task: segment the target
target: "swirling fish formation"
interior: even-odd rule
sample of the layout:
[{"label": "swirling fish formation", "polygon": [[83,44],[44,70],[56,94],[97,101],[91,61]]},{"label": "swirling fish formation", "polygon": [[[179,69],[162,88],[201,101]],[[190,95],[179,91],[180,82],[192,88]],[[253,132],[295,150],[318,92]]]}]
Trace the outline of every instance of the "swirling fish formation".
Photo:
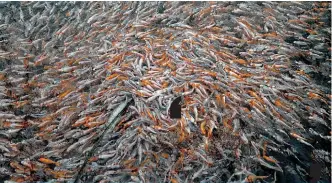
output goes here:
[{"label": "swirling fish formation", "polygon": [[[268,182],[307,182],[310,176],[308,171],[312,160],[322,163],[321,179],[327,181],[331,179],[330,165],[331,125],[330,121],[331,27],[330,2],[74,2],[1,2],[0,25],[0,130],[0,179],[17,182],[73,182],[122,182],[254,182],[258,180]],[[172,99],[183,96],[182,119],[172,119],[168,116]],[[130,100],[129,105],[125,107],[113,129],[100,136],[108,124],[110,116],[119,111],[119,106]],[[83,168],[86,157],[87,163]]]}]

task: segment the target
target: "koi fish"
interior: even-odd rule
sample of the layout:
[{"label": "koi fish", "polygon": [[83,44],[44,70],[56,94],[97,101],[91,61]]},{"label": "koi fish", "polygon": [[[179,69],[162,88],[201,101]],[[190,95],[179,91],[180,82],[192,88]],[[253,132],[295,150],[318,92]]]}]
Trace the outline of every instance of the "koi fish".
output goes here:
[{"label": "koi fish", "polygon": [[50,159],[41,157],[41,158],[38,159],[39,161],[45,164],[53,164],[57,166],[60,166],[60,163],[54,161]]}]

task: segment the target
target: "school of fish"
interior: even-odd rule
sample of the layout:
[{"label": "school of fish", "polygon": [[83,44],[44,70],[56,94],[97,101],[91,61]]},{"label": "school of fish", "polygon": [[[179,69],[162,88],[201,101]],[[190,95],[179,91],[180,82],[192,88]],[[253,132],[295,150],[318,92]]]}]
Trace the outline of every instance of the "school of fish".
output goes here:
[{"label": "school of fish", "polygon": [[[331,180],[331,90],[331,2],[27,2],[21,2],[0,2],[0,180],[11,182],[167,182],[175,183],[190,182],[208,183],[213,182],[309,182],[309,167],[313,160],[322,163],[321,181]],[[173,100],[180,96],[182,100],[182,119],[171,119],[168,111]],[[112,120],[116,121],[110,131],[106,129]]]}]

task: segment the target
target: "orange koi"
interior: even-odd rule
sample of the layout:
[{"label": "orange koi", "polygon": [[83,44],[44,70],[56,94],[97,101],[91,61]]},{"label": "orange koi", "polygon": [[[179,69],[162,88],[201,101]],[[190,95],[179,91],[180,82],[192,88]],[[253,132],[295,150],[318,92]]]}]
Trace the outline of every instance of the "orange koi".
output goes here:
[{"label": "orange koi", "polygon": [[294,100],[302,101],[302,99],[298,96],[285,95],[287,94],[284,95],[286,99],[287,98],[289,100],[296,101]]},{"label": "orange koi", "polygon": [[156,119],[152,113],[151,113],[150,109],[146,108],[145,112],[146,112],[148,117],[154,121],[156,121]]},{"label": "orange koi", "polygon": [[211,31],[215,33],[218,33],[222,31],[223,29],[219,27],[215,26],[209,29],[211,30]]},{"label": "orange koi", "polygon": [[206,126],[206,121],[203,121],[200,125],[200,129],[202,134],[205,135],[206,135],[205,124]]},{"label": "orange koi", "polygon": [[172,178],[170,179],[171,183],[180,183],[176,180],[178,179]]},{"label": "orange koi", "polygon": [[165,153],[162,153],[161,156],[166,159],[170,158],[169,157],[169,154]]},{"label": "orange koi", "polygon": [[250,113],[249,109],[245,107],[242,107],[243,111],[247,113]]},{"label": "orange koi", "polygon": [[261,105],[256,102],[256,100],[252,99],[249,101],[249,105],[252,107],[254,107],[254,106],[258,108],[261,112],[265,112],[265,110]]},{"label": "orange koi", "polygon": [[205,14],[209,14],[211,12],[212,8],[211,7],[207,7],[209,8],[206,8],[200,11],[199,14],[199,18],[203,18],[201,17],[205,15]]},{"label": "orange koi", "polygon": [[254,31],[251,24],[244,19],[241,19],[238,21],[246,25],[250,31]]},{"label": "orange koi", "polygon": [[54,161],[50,159],[41,157],[40,159],[39,157],[39,161],[45,164],[53,164],[57,166],[60,166],[60,163]]},{"label": "orange koi", "polygon": [[274,103],[275,103],[276,106],[286,110],[286,111],[290,111],[291,109],[285,106],[286,104],[283,103],[280,99],[276,99]]},{"label": "orange koi", "polygon": [[[241,43],[243,41],[240,39],[235,37],[229,36],[224,36],[226,40],[227,39],[237,43]],[[230,59],[233,58],[229,56],[227,53],[226,56],[227,54]]]},{"label": "orange koi", "polygon": [[307,33],[312,34],[310,35],[314,35],[318,34],[317,31],[309,29],[305,29]]},{"label": "orange koi", "polygon": [[37,169],[37,167],[30,161],[23,161],[20,163],[27,167],[31,170],[32,170],[36,171]]},{"label": "orange koi", "polygon": [[271,110],[273,114],[274,115],[278,117],[278,119],[283,120],[283,118],[278,112],[273,109],[271,109]]},{"label": "orange koi", "polygon": [[98,126],[99,126],[105,123],[107,121],[102,121],[98,122],[94,122],[86,123],[83,125],[88,128],[92,128]]},{"label": "orange koi", "polygon": [[205,138],[204,141],[204,148],[206,152],[208,151],[209,147],[209,143],[208,138]]},{"label": "orange koi", "polygon": [[175,93],[178,93],[183,91],[183,88],[181,87],[174,87],[173,90]]},{"label": "orange koi", "polygon": [[0,81],[2,81],[6,78],[5,75],[5,74],[0,73]]},{"label": "orange koi", "polygon": [[17,162],[15,161],[11,161],[10,164],[11,167],[15,169],[24,170],[24,167]]},{"label": "orange koi", "polygon": [[278,163],[276,159],[275,161],[275,159],[265,155],[263,155],[263,158],[268,161],[274,163]]},{"label": "orange koi", "polygon": [[178,142],[180,143],[184,141],[186,136],[184,131],[182,129],[180,132],[180,136]]},{"label": "orange koi", "polygon": [[257,95],[254,91],[250,90],[247,92],[252,96],[256,98],[261,104],[264,104],[264,102],[262,98]]},{"label": "orange koi", "polygon": [[73,172],[67,171],[63,170],[65,171],[57,170],[59,171],[50,170],[50,171],[55,178],[69,178],[72,176],[67,174],[71,174]]},{"label": "orange koi", "polygon": [[126,76],[120,76],[116,79],[121,81],[125,80],[128,80],[128,77]]},{"label": "orange koi", "polygon": [[136,158],[131,158],[129,159],[124,161],[123,164],[124,166],[129,168],[133,166],[133,162],[134,164],[136,160]]},{"label": "orange koi", "polygon": [[249,175],[245,180],[246,183],[252,183],[256,181],[258,179],[264,179],[270,177],[268,176],[263,176]]},{"label": "orange koi", "polygon": [[247,65],[247,62],[243,59],[235,59],[231,61],[233,61],[233,62],[243,65]]},{"label": "orange koi", "polygon": [[24,58],[23,63],[25,68],[28,68],[29,64],[29,60],[26,56],[26,58]]},{"label": "orange koi", "polygon": [[305,140],[306,139],[297,134],[293,132],[290,133],[290,134],[292,137],[301,139]]},{"label": "orange koi", "polygon": [[211,87],[216,91],[220,91],[220,87],[221,88],[218,84],[213,84]]},{"label": "orange koi", "polygon": [[20,129],[25,128],[29,126],[28,122],[18,123],[14,123],[6,121],[4,122],[3,123],[3,127],[6,128],[11,128]]},{"label": "orange koi", "polygon": [[212,133],[214,128],[212,127],[210,127],[207,134],[208,138],[211,139],[212,137]]},{"label": "orange koi", "polygon": [[224,118],[223,119],[223,124],[227,129],[232,130],[232,126],[230,125],[231,121],[231,119],[229,119],[226,117]]},{"label": "orange koi", "polygon": [[88,162],[90,162],[90,163],[98,160],[99,159],[98,156],[94,156],[94,157],[89,158]]},{"label": "orange koi", "polygon": [[271,32],[273,33],[269,33],[263,34],[263,37],[271,37],[275,38],[279,36],[278,35],[276,32]]},{"label": "orange koi", "polygon": [[34,66],[39,66],[42,62],[43,61],[46,59],[46,55],[45,54],[43,55],[36,61],[35,62]]},{"label": "orange koi", "polygon": [[144,86],[150,85],[151,87],[152,83],[149,81],[144,79],[140,81],[141,85]]},{"label": "orange koi", "polygon": [[212,77],[216,77],[217,75],[217,73],[216,72],[206,71],[208,72],[204,72],[201,74],[205,74]]},{"label": "orange koi", "polygon": [[61,100],[69,94],[72,90],[68,90],[64,92],[59,95],[58,96],[59,99]]},{"label": "orange koi", "polygon": [[300,71],[296,71],[296,73],[306,77],[309,78],[311,77],[305,73],[304,70],[298,70]]},{"label": "orange koi", "polygon": [[174,63],[168,62],[167,62],[166,66],[168,67],[173,71],[177,70],[176,69],[176,65]]},{"label": "orange koi", "polygon": [[241,75],[239,75],[232,71],[229,71],[229,74],[234,77],[238,79],[242,79]]},{"label": "orange koi", "polygon": [[264,65],[264,68],[267,70],[274,72],[280,72],[276,67],[267,65]]},{"label": "orange koi", "polygon": [[243,81],[242,77],[243,78],[253,77],[252,76],[254,75],[250,73],[243,73],[245,74],[241,74],[241,76],[242,78],[238,80]]},{"label": "orange koi", "polygon": [[180,56],[178,57],[187,62],[192,62],[191,59],[184,57]]},{"label": "orange koi", "polygon": [[317,94],[312,92],[308,92],[307,94],[310,99],[319,99],[323,102],[327,104],[327,101],[322,98],[324,97],[321,97],[321,96]]},{"label": "orange koi", "polygon": [[15,108],[19,108],[29,103],[29,101],[27,100],[23,100],[25,101],[20,101],[14,102]]},{"label": "orange koi", "polygon": [[24,177],[11,177],[11,180],[15,182],[22,183],[20,182],[25,182],[26,181]]}]

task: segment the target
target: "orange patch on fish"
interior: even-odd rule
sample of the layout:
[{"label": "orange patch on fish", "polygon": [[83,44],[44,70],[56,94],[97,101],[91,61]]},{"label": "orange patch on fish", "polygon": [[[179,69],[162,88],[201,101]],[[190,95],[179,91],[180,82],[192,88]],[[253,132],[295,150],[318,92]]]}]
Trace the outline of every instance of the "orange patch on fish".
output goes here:
[{"label": "orange patch on fish", "polygon": [[248,63],[243,59],[234,59],[236,60],[231,60],[234,62],[242,65],[246,65]]},{"label": "orange patch on fish", "polygon": [[206,128],[205,130],[206,121],[203,121],[200,125],[200,129],[202,134],[205,135],[206,135]]},{"label": "orange patch on fish", "polygon": [[41,157],[40,159],[39,157],[39,161],[45,164],[53,164],[57,166],[60,166],[60,163],[54,161],[50,159]]},{"label": "orange patch on fish", "polygon": [[263,176],[249,175],[250,176],[246,177],[245,182],[248,183],[253,183],[258,179],[264,179],[270,177],[268,176]]},{"label": "orange patch on fish", "polygon": [[277,159],[276,161],[275,159],[268,156],[263,155],[263,157],[266,161],[274,163],[277,163]]}]

